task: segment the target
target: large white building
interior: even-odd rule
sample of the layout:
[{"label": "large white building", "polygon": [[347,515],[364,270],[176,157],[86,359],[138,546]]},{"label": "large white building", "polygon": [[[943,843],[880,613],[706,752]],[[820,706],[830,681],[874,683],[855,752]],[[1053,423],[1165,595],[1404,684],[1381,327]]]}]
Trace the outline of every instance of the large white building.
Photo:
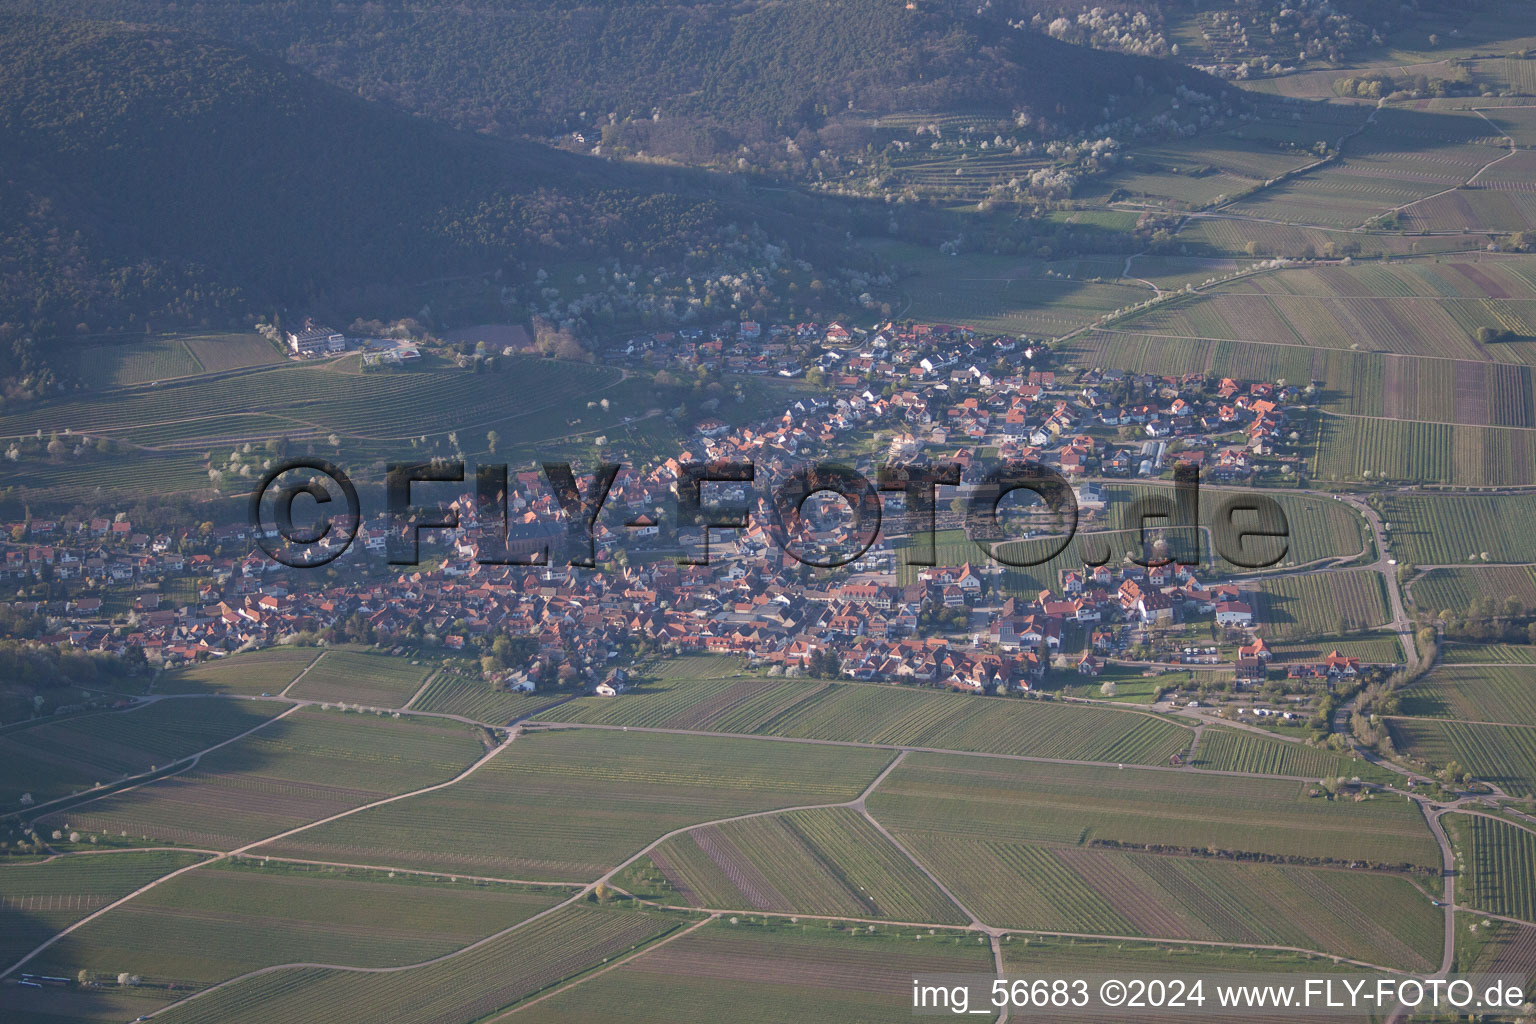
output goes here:
[{"label": "large white building", "polygon": [[306,320],[304,327],[297,331],[289,331],[287,336],[290,349],[296,354],[305,356],[343,352],[346,346],[344,335],[329,328],[316,325],[311,321]]}]

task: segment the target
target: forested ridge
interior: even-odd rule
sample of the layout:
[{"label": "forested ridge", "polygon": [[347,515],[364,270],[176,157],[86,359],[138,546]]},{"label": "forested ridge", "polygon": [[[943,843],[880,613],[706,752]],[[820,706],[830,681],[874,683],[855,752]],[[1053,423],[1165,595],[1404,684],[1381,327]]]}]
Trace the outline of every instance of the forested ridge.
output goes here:
[{"label": "forested ridge", "polygon": [[[409,0],[342,0],[322,5],[292,0],[167,5],[154,0],[50,0],[47,9],[80,16],[171,24],[250,43],[347,88],[462,127],[508,134],[548,134],[601,121],[657,121],[712,134],[718,148],[817,127],[840,113],[986,108],[1025,112],[1063,129],[1084,128],[1103,118],[1106,106],[1139,88],[1169,94],[1180,84],[1209,90],[1210,79],[1176,63],[1091,51],[977,16],[973,5],[923,0],[910,8],[901,0],[694,0],[576,0],[471,0],[446,6]],[[10,0],[10,6],[42,8],[31,0]]]},{"label": "forested ridge", "polygon": [[850,225],[817,201],[796,196],[761,205],[732,180],[692,171],[621,164],[568,154],[520,140],[470,135],[351,96],[283,63],[234,46],[167,29],[13,16],[0,21],[0,183],[0,374],[22,390],[46,389],[46,348],[58,337],[188,323],[344,295],[387,294],[388,287],[461,274],[503,272],[501,280],[518,281],[543,261],[603,256],[650,266],[710,267],[746,236],[771,240],[804,257],[838,252]]}]

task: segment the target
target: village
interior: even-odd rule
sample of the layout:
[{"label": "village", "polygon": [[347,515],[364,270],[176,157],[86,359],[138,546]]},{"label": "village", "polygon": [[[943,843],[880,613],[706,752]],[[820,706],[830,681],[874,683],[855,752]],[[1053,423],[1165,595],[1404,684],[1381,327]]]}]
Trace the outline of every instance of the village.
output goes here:
[{"label": "village", "polygon": [[[821,393],[796,399],[775,421],[733,427],[720,414],[691,423],[691,447],[668,458],[604,448],[603,458],[623,464],[593,530],[597,569],[570,568],[559,557],[564,515],[541,474],[528,470],[509,477],[507,540],[494,559],[482,552],[474,488],[435,485],[438,503],[459,513],[458,531],[423,531],[423,565],[392,573],[381,563],[391,526],[381,515],[364,518],[355,546],[326,575],[285,568],[260,552],[246,523],[213,523],[150,536],[122,514],[6,523],[3,575],[14,582],[47,584],[46,594],[14,603],[16,617],[42,624],[31,639],[72,649],[142,655],[151,666],[168,667],[308,637],[436,647],[472,655],[504,636],[518,640],[527,656],[486,668],[498,688],[580,686],[618,693],[638,652],[733,654],[761,670],[947,687],[972,692],[1039,692],[1050,674],[1093,679],[1109,664],[1218,673],[1240,689],[1276,677],[1320,685],[1361,672],[1358,660],[1341,656],[1275,667],[1250,582],[1219,579],[1214,568],[1152,557],[1062,569],[1041,589],[1019,593],[981,543],[955,565],[909,565],[900,492],[884,493],[885,528],[849,567],[815,572],[773,543],[761,514],[736,531],[711,531],[708,564],[678,564],[706,539],[675,527],[675,486],[685,464],[700,460],[751,460],[765,479],[780,478],[805,459],[863,450],[851,460],[872,474],[877,456],[906,465],[959,464],[962,494],[989,461],[1035,459],[1074,481],[1087,529],[1102,529],[1104,488],[1118,478],[1157,480],[1184,463],[1215,480],[1253,482],[1294,474],[1296,437],[1286,411],[1303,393],[1288,383],[1053,370],[1045,347],[1026,338],[987,338],[960,326],[887,324],[869,331],[834,324],[768,327],[743,324],[634,337],[612,351],[615,363],[816,379]],[[846,540],[850,508],[835,501],[804,521],[807,543],[829,547]],[[712,503],[752,502],[746,485],[712,486]]]}]

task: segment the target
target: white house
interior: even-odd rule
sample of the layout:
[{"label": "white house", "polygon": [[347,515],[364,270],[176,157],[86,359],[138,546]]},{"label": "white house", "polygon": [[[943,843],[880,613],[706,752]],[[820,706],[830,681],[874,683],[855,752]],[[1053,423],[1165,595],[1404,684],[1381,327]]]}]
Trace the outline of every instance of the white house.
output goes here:
[{"label": "white house", "polygon": [[1253,620],[1252,609],[1248,604],[1238,601],[1220,602],[1215,605],[1215,617],[1217,624],[1225,626],[1240,626],[1245,627],[1251,625]]}]

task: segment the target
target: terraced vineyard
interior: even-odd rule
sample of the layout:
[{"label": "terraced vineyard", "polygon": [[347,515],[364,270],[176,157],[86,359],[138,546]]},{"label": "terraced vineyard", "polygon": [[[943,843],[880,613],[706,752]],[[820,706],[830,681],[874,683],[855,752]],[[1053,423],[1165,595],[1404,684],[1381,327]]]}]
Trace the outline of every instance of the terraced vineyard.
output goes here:
[{"label": "terraced vineyard", "polygon": [[386,873],[246,863],[232,867],[226,863],[184,874],[77,930],[51,948],[32,965],[41,973],[72,975],[80,964],[106,964],[150,980],[210,985],[261,967],[301,961],[360,966],[403,966],[451,952],[557,904],[569,891],[388,877]]},{"label": "terraced vineyard", "polygon": [[990,946],[969,934],[888,927],[865,930],[832,928],[821,922],[794,923],[746,918],[715,921],[554,997],[527,1007],[516,1016],[533,1024],[563,1024],[618,1019],[635,1024],[711,1024],[728,1019],[761,1024],[785,1020],[838,1024],[854,1021],[897,1021],[911,1016],[910,979],[924,975],[989,974],[994,970]]},{"label": "terraced vineyard", "polygon": [[1388,724],[1397,749],[1437,767],[1455,762],[1479,778],[1497,785],[1513,796],[1536,797],[1536,729],[1515,726],[1470,724],[1461,722],[1418,718],[1391,718]]},{"label": "terraced vineyard", "polygon": [[967,923],[963,914],[857,811],[846,807],[798,811],[702,827],[669,839],[650,853],[648,865],[631,868],[616,883],[637,896],[690,906],[960,924]]},{"label": "terraced vineyard", "polygon": [[1536,666],[1458,667],[1445,666],[1437,668],[1403,693],[1399,710],[1406,716],[1489,722],[1536,727]]},{"label": "terraced vineyard", "polygon": [[1360,777],[1367,780],[1390,781],[1392,775],[1364,761],[1328,749],[1232,729],[1208,728],[1201,737],[1196,765],[1203,768],[1318,779],[1326,777]]},{"label": "terraced vineyard", "polygon": [[1477,815],[1452,817],[1463,848],[1466,895],[1463,899],[1471,906],[1493,913],[1536,922],[1536,833],[1513,824]]},{"label": "terraced vineyard", "polygon": [[1476,566],[1476,567],[1430,570],[1415,580],[1408,591],[1414,603],[1422,610],[1436,614],[1442,611],[1460,613],[1469,609],[1473,600],[1492,597],[1502,606],[1504,599],[1514,597],[1526,607],[1536,607],[1536,569],[1526,566]]},{"label": "terraced vineyard", "polygon": [[852,684],[825,687],[758,731],[773,735],[902,745],[1076,760],[1157,764],[1188,747],[1189,730],[1162,719],[1136,712],[919,691],[913,689]]},{"label": "terraced vineyard", "polygon": [[14,807],[25,792],[38,803],[158,767],[164,767],[199,750],[242,733],[270,719],[282,709],[276,705],[229,701],[164,700],[121,713],[96,713],[0,733],[0,805]]},{"label": "terraced vineyard", "polygon": [[822,682],[756,678],[695,678],[678,676],[643,686],[620,701],[606,701],[601,698],[580,698],[541,716],[547,719],[594,724],[691,729],[722,732],[754,733],[829,684]]},{"label": "terraced vineyard", "polygon": [[1392,524],[1392,539],[1400,557],[1417,565],[1453,565],[1476,561],[1511,562],[1536,562],[1536,544],[1526,526],[1536,517],[1536,495],[1512,494],[1493,496],[1467,495],[1450,496],[1395,494],[1384,497],[1384,518]]},{"label": "terraced vineyard", "polygon": [[1536,465],[1536,432],[1511,429],[1383,419],[1350,418],[1325,415],[1318,417],[1312,474],[1322,481],[1371,480],[1410,484],[1446,483],[1464,486],[1519,486],[1536,482],[1531,466]]},{"label": "terraced vineyard", "polygon": [[1351,570],[1326,572],[1268,580],[1261,585],[1255,616],[1267,636],[1279,638],[1300,636],[1337,635],[1366,631],[1385,624],[1390,620],[1380,576],[1373,571]]},{"label": "terraced vineyard", "polygon": [[322,653],[311,648],[273,647],[206,662],[160,676],[155,683],[155,694],[212,693],[242,695],[278,694]]},{"label": "terraced vineyard", "polygon": [[1104,842],[1126,845],[1209,849],[1300,858],[1436,866],[1439,852],[1414,804],[1400,797],[1377,795],[1358,802],[1308,796],[1315,787],[1303,781],[1219,777],[1181,772],[1046,765],[949,755],[912,754],[867,799],[870,814],[901,835],[931,834],[959,839],[1077,845]]},{"label": "terraced vineyard", "polygon": [[[49,828],[72,828],[145,836],[172,843],[226,849],[390,795],[453,778],[484,751],[471,728],[457,723],[418,719],[402,720],[305,708],[240,741],[203,756],[196,767],[149,784],[90,801],[45,819]],[[206,709],[213,702],[185,700]]]},{"label": "terraced vineyard", "polygon": [[211,995],[175,1006],[155,1018],[170,1024],[264,1024],[275,1019],[298,1024],[368,1024],[386,1018],[399,1024],[433,1024],[444,1021],[478,1020],[575,975],[641,947],[689,923],[681,915],[612,910],[572,905],[434,963],[393,973],[363,973],[315,968],[294,968],[242,980]]},{"label": "terraced vineyard", "polygon": [[338,701],[375,707],[400,708],[416,693],[431,671],[429,667],[400,658],[367,651],[329,650],[305,675],[289,694],[294,697],[311,700]]},{"label": "terraced vineyard", "polygon": [[786,807],[847,802],[857,796],[892,759],[888,751],[604,730],[539,730],[525,734],[471,777],[450,788],[381,806],[296,835],[260,850],[273,855],[354,863],[386,864],[463,874],[545,881],[587,881],[629,857],[674,828],[735,815]]},{"label": "terraced vineyard", "polygon": [[1461,664],[1536,664],[1536,647],[1521,645],[1489,644],[1469,644],[1456,642],[1443,645],[1440,654],[1442,663],[1450,665]]},{"label": "terraced vineyard", "polygon": [[980,917],[992,925],[1041,931],[1241,942],[1330,951],[1390,967],[1421,971],[1439,962],[1442,918],[1403,875],[1261,864],[1102,850],[1057,848],[1018,842],[900,833],[916,855]]},{"label": "terraced vineyard", "polygon": [[158,851],[125,851],[109,853],[66,857],[46,862],[0,866],[0,923],[0,969],[4,969],[63,928],[168,873],[207,858],[204,854]]},{"label": "terraced vineyard", "polygon": [[585,697],[535,717],[535,721],[566,721],[608,725],[683,728],[801,738],[922,747],[1094,761],[1160,764],[1189,745],[1188,729],[1153,716],[1108,709],[991,698],[871,684],[825,683],[806,680],[737,679],[679,680],[663,683],[649,694],[645,687],[617,702]]},{"label": "terraced vineyard", "polygon": [[492,689],[486,681],[457,674],[445,668],[441,670],[411,706],[415,710],[457,715],[493,725],[501,725],[539,712],[569,697],[558,693],[540,694],[516,693]]},{"label": "terraced vineyard", "polygon": [[[332,430],[345,437],[405,441],[409,434],[438,434],[453,430],[480,437],[488,427],[526,442],[568,435],[567,419],[593,419],[585,406],[590,393],[608,388],[614,409],[588,425],[599,428],[618,423],[645,400],[643,391],[619,385],[620,372],[584,364],[526,358],[509,359],[500,373],[477,374],[434,363],[398,373],[368,374],[356,372],[355,358],[336,362],[284,364],[211,379],[197,379],[83,399],[52,402],[29,409],[26,415],[0,416],[0,436],[66,430],[165,447],[205,447],[214,436],[227,440],[229,418],[260,408],[265,419],[238,430],[234,436],[256,441],[281,435],[323,437]],[[413,431],[401,431],[397,411],[405,406],[414,410]]]}]

